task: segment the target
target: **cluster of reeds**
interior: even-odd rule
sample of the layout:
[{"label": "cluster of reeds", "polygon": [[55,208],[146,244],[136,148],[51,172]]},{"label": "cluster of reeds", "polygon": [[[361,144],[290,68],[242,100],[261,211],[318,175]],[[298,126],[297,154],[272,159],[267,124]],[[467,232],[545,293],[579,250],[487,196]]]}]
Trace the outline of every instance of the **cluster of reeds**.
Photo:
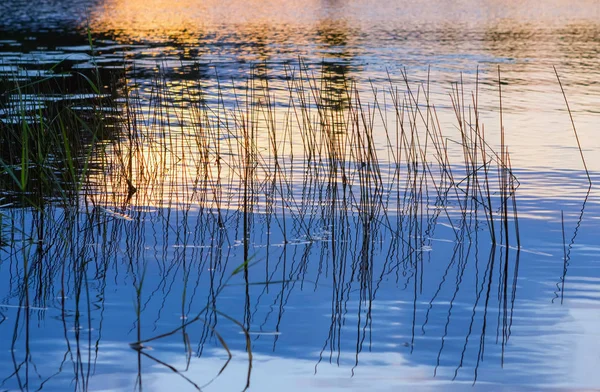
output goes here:
[{"label": "cluster of reeds", "polygon": [[[452,294],[438,360],[439,366],[455,300],[471,266],[484,273],[473,278],[476,288],[471,322],[457,370],[461,367],[474,325],[480,328],[477,363],[482,359],[492,304],[497,305],[496,335],[503,348],[509,337],[518,276],[519,238],[516,192],[519,184],[512,171],[502,118],[501,75],[497,81],[500,100],[497,131],[487,131],[479,116],[479,79],[468,93],[462,80],[451,86],[449,97],[456,128],[444,132],[427,80],[413,83],[404,72],[381,85],[360,83],[336,68],[310,66],[301,62],[272,78],[265,64],[252,68],[249,78],[237,81],[210,80],[178,80],[167,77],[164,68],[157,68],[154,78],[120,78],[110,95],[104,95],[92,76],[79,77],[94,94],[85,101],[90,110],[79,111],[81,97],[64,95],[55,104],[39,86],[56,83],[55,78],[25,85],[10,84],[3,98],[4,123],[0,123],[0,179],[5,200],[35,200],[34,212],[2,207],[11,235],[1,242],[13,249],[6,260],[19,279],[9,291],[22,308],[17,317],[13,346],[20,340],[20,317],[29,317],[31,307],[47,308],[49,298],[58,298],[65,332],[73,324],[76,331],[76,373],[86,389],[96,341],[81,342],[80,325],[90,326],[92,307],[105,308],[93,298],[104,298],[107,277],[124,269],[135,289],[135,344],[139,360],[144,356],[167,366],[199,388],[185,373],[144,351],[148,343],[180,334],[189,360],[194,352],[199,355],[212,337],[231,355],[227,343],[217,330],[218,319],[231,320],[243,330],[250,364],[247,385],[250,381],[252,342],[248,333],[258,321],[252,304],[275,289],[279,310],[274,326],[278,330],[285,302],[295,287],[328,279],[332,288],[331,329],[323,350],[330,347],[330,361],[339,350],[344,316],[357,284],[361,316],[357,329],[357,362],[372,321],[372,305],[382,282],[394,278],[400,290],[413,290],[414,306],[411,348],[416,337],[418,299],[423,297],[423,281],[428,274],[444,271],[421,326],[425,334],[431,307],[454,270],[456,286]],[[155,293],[168,287],[167,296],[176,282],[181,298],[181,325],[146,337],[147,304]],[[244,286],[244,316],[238,319],[219,309],[219,294],[232,284],[231,277],[240,277]],[[432,259],[431,252],[438,238],[455,243],[452,254]],[[147,270],[150,260],[159,267],[160,283],[148,289]],[[204,326],[195,351],[188,330],[194,322]],[[203,306],[191,306],[198,288],[209,287]],[[16,376],[30,361],[28,348],[26,358],[14,359]],[[479,247],[485,241],[489,246],[487,257],[481,257]],[[257,262],[265,267],[249,268]]]}]

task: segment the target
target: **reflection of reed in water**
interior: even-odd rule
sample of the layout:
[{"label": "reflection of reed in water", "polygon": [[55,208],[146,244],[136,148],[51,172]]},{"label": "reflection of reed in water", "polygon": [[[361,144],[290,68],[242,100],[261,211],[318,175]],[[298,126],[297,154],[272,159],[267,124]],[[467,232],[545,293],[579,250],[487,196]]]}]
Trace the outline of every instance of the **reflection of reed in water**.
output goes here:
[{"label": "reflection of reed in water", "polygon": [[[252,366],[252,350],[268,339],[272,350],[276,350],[289,302],[297,292],[330,290],[329,328],[318,361],[342,362],[345,351],[354,351],[353,366],[358,366],[361,352],[371,349],[379,301],[409,297],[409,304],[398,316],[398,323],[412,319],[404,344],[415,354],[427,333],[438,339],[436,370],[452,360],[456,378],[469,355],[474,359],[474,381],[493,327],[503,355],[509,337],[515,303],[519,261],[519,237],[515,194],[518,184],[511,171],[509,151],[502,140],[499,154],[492,149],[479,120],[477,87],[469,97],[462,81],[454,86],[451,99],[458,126],[458,137],[444,136],[427,85],[412,85],[405,74],[385,87],[371,86],[367,93],[341,72],[332,79],[326,66],[315,70],[303,63],[287,70],[284,89],[272,87],[267,67],[258,70],[263,75],[229,89],[218,81],[216,93],[203,91],[200,81],[169,82],[159,74],[151,84],[130,82],[118,118],[122,132],[111,140],[95,144],[90,159],[98,168],[85,173],[76,198],[67,198],[32,209],[1,209],[10,227],[1,266],[9,271],[6,301],[18,304],[12,336],[13,355],[13,368],[3,381],[21,386],[36,382],[30,371],[35,361],[38,328],[31,316],[39,313],[39,320],[58,319],[65,348],[62,363],[39,378],[47,382],[68,372],[82,391],[90,388],[106,336],[119,331],[118,340],[130,339],[137,355],[137,387],[142,388],[147,363],[157,363],[179,374],[197,388],[210,381],[187,372],[194,357],[203,355],[216,344],[231,356],[231,345],[240,345],[248,352],[248,385]],[[131,287],[133,310],[115,316],[105,301],[116,287]],[[448,347],[459,301],[469,301],[468,329],[461,332],[461,348]],[[186,355],[183,369],[163,358],[164,343],[176,340]],[[7,310],[1,307],[0,328],[7,328]],[[167,322],[170,312],[176,312],[180,322]],[[114,317],[127,327],[123,330],[114,325]],[[231,326],[244,337],[237,340]],[[335,98],[328,86],[336,84]],[[385,290],[390,283],[398,292]],[[221,374],[230,360],[225,358]]]}]

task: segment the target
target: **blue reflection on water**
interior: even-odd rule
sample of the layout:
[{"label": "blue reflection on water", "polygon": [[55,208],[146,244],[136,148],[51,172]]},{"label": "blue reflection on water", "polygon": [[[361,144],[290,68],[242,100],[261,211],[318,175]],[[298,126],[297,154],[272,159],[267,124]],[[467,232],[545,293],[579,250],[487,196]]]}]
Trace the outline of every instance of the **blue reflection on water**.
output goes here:
[{"label": "blue reflection on water", "polygon": [[[229,278],[243,260],[244,246],[240,238],[240,213],[231,212],[225,228],[210,226],[214,219],[197,211],[175,213],[159,209],[152,212],[130,211],[131,221],[96,212],[71,217],[59,215],[43,228],[54,241],[23,242],[2,257],[2,287],[6,288],[2,307],[2,369],[6,369],[4,387],[9,389],[41,386],[45,388],[120,389],[134,387],[139,369],[144,387],[161,389],[174,382],[192,385],[170,369],[170,365],[200,386],[216,376],[228,357],[214,334],[219,333],[234,354],[233,361],[211,387],[243,389],[248,363],[245,328],[254,352],[252,388],[274,390],[288,382],[315,389],[342,388],[357,390],[379,378],[381,391],[401,386],[441,390],[469,388],[476,377],[478,389],[565,387],[588,388],[598,384],[594,371],[596,336],[598,287],[594,225],[583,219],[571,249],[568,274],[561,286],[564,265],[561,220],[519,218],[523,249],[491,246],[489,235],[484,231],[457,242],[451,229],[442,225],[407,258],[392,236],[374,232],[364,238],[355,216],[345,238],[324,229],[319,239],[291,238],[285,243],[282,232],[267,224],[266,214],[253,215],[250,241],[251,267]],[[177,333],[145,343],[142,352],[156,359],[138,355],[127,344],[163,334],[192,322]],[[568,208],[564,225],[570,236],[578,223],[577,209]],[[35,213],[20,212],[25,227],[39,227]],[[25,258],[31,264],[29,286],[23,287]],[[537,208],[558,207],[563,202],[546,200]],[[585,213],[594,216],[598,206],[595,197]],[[72,236],[68,247],[57,240],[67,233]],[[534,207],[521,207],[522,215],[535,214]],[[365,259],[365,246],[371,247]],[[518,261],[518,280],[514,270]],[[289,220],[290,227],[300,223]]]}]

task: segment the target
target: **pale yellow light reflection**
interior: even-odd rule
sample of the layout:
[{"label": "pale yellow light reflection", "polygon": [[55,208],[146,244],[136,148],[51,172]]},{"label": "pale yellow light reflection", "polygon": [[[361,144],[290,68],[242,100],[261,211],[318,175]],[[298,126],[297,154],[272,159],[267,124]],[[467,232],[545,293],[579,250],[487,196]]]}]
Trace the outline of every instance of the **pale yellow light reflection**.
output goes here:
[{"label": "pale yellow light reflection", "polygon": [[[111,204],[115,204],[127,194],[127,179],[138,189],[128,203],[147,206],[172,206],[176,204],[236,210],[249,200],[242,200],[242,194],[250,195],[259,212],[271,196],[279,208],[294,209],[293,198],[302,196],[301,186],[318,187],[343,180],[358,187],[361,180],[361,165],[368,160],[377,159],[383,184],[395,183],[403,191],[404,180],[393,180],[395,159],[404,165],[410,160],[411,148],[407,143],[413,129],[418,129],[421,151],[419,159],[425,158],[433,169],[440,158],[427,132],[426,123],[420,118],[410,118],[406,109],[401,122],[393,108],[382,109],[382,114],[372,109],[375,93],[366,89],[360,91],[363,107],[359,109],[349,83],[332,69],[330,78],[321,81],[317,90],[303,91],[298,84],[269,84],[261,78],[253,79],[249,97],[240,87],[235,91],[224,84],[220,87],[223,96],[236,97],[237,107],[215,103],[207,108],[199,105],[188,82],[174,81],[165,84],[163,94],[169,104],[159,112],[142,105],[135,117],[141,120],[133,125],[135,136],[132,140],[114,144],[108,150],[112,170],[106,178],[91,178],[92,183],[105,184],[106,188],[97,193],[117,195]],[[556,90],[534,107],[521,111],[514,107],[502,116],[512,168],[524,174],[516,197],[582,198],[586,188],[583,164],[567,112],[560,109],[562,94]],[[481,120],[484,125],[488,160],[493,158],[493,150],[500,152],[500,120],[496,93],[491,86],[480,93]],[[437,114],[450,163],[456,165],[465,163],[455,110],[440,108]],[[589,170],[600,170],[600,156],[586,153],[591,149],[600,149],[599,141],[592,138],[592,124],[582,120],[578,130]],[[524,95],[511,91],[509,84],[505,97],[518,99]],[[368,148],[370,128],[373,132],[374,150]],[[497,191],[497,181],[492,180],[492,193]],[[384,102],[383,93],[377,93],[378,102]],[[188,98],[182,103],[173,100],[183,96]],[[316,110],[313,100],[322,105]],[[441,178],[427,178],[438,183]],[[336,171],[328,170],[336,164]]]},{"label": "pale yellow light reflection", "polygon": [[213,31],[217,30],[226,35],[235,31],[224,32],[220,27],[225,25],[234,26],[242,24],[260,24],[266,21],[280,25],[292,24],[297,25],[315,18],[319,14],[322,2],[318,0],[310,0],[299,2],[284,2],[273,0],[224,1],[213,0],[106,0],[100,6],[92,9],[91,26],[94,31],[109,32],[116,33],[118,37],[135,40],[148,40],[155,41],[172,40],[176,42],[198,40],[198,34],[208,30]]}]

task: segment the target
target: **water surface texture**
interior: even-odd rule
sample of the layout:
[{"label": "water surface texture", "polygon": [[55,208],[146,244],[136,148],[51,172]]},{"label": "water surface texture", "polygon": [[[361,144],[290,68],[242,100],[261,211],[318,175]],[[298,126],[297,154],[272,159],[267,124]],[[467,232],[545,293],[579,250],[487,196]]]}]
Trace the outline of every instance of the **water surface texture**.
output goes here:
[{"label": "water surface texture", "polygon": [[[597,136],[600,107],[600,5],[594,1],[405,1],[382,3],[368,1],[6,0],[0,7],[0,390],[66,391],[176,390],[455,391],[576,391],[600,389],[600,243],[597,236],[600,213],[600,140]],[[53,149],[55,141],[70,148]]]}]

